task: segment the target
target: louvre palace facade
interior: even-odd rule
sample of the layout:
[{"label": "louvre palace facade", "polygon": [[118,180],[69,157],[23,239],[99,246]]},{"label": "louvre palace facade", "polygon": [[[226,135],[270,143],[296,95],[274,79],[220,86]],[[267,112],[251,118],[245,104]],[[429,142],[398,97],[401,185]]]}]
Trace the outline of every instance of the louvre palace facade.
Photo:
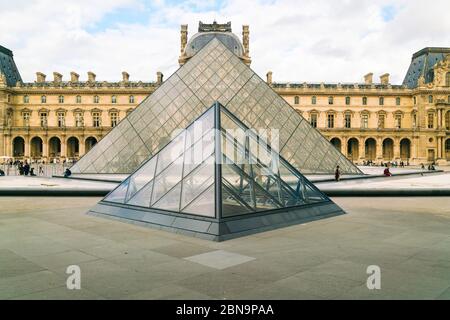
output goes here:
[{"label": "louvre palace facade", "polygon": [[[402,161],[417,164],[434,161],[442,165],[450,163],[450,48],[433,48],[423,49],[414,54],[402,84],[390,84],[389,74],[383,74],[377,80],[371,72],[365,75],[362,82],[350,84],[332,83],[280,83],[273,80],[273,73],[269,71],[264,80],[313,126],[350,160],[356,163],[371,160],[376,163],[391,161]],[[163,74],[159,71],[152,82],[131,81],[128,73],[123,71],[121,81],[113,82],[99,81],[93,72],[88,72],[87,81],[81,81],[77,72],[71,72],[67,80],[59,72],[54,72],[51,80],[41,72],[36,72],[36,81],[29,83],[23,82],[11,50],[0,46],[0,163],[9,159],[25,159],[50,162],[56,160],[78,160],[136,107],[164,83]],[[187,25],[181,25],[181,46],[179,64],[183,65],[207,43],[209,34],[219,39],[247,65],[251,64],[249,48],[249,26],[243,26],[241,39],[231,31],[231,24],[200,24],[198,32],[189,38]]]}]

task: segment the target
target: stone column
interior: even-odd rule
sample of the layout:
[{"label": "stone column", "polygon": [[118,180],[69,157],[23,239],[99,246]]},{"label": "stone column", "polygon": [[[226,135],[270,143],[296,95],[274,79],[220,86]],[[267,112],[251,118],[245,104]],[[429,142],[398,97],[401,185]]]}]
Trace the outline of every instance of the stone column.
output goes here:
[{"label": "stone column", "polygon": [[30,142],[30,138],[29,136],[25,136],[24,139],[24,156],[25,158],[29,158],[31,153],[30,148],[31,150]]},{"label": "stone column", "polygon": [[393,149],[394,155],[393,155],[395,160],[400,159],[400,143],[399,138],[395,138],[393,141],[394,145],[393,144]]},{"label": "stone column", "polygon": [[359,159],[361,160],[365,160],[365,143],[363,138],[359,138],[361,139],[358,139],[359,143]]},{"label": "stone column", "polygon": [[376,143],[376,156],[377,160],[382,160],[383,158],[383,153],[382,142],[382,138],[380,137],[378,137]]},{"label": "stone column", "polygon": [[67,138],[63,137],[61,139],[61,153],[60,158],[63,159],[61,158],[66,158],[67,156],[66,151],[67,153],[66,146],[66,139]]},{"label": "stone column", "polygon": [[42,158],[45,158],[46,161],[46,163],[49,156],[48,140],[46,136],[43,140],[43,147]]},{"label": "stone column", "polygon": [[346,157],[348,157],[348,151],[347,144],[348,138],[346,137],[342,137],[341,140],[341,153]]},{"label": "stone column", "polygon": [[85,138],[83,137],[82,136],[79,140],[79,158],[81,158],[85,153]]}]

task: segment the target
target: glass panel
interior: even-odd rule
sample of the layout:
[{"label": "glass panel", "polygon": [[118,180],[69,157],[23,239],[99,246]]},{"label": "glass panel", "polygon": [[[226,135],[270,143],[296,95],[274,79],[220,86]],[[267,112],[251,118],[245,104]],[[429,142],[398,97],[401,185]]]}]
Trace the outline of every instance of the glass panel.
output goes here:
[{"label": "glass panel", "polygon": [[222,185],[222,216],[225,217],[244,214],[252,212],[252,210],[246,206],[234,196],[233,195],[230,189],[224,185]]},{"label": "glass panel", "polygon": [[152,202],[151,200],[152,205],[157,201],[163,196],[174,186],[181,180],[182,170],[182,163],[179,163],[183,160],[181,155],[179,158],[170,165],[167,169],[163,171],[160,175],[156,176],[153,191],[152,198]]},{"label": "glass panel", "polygon": [[183,187],[181,199],[181,209],[187,205],[207,188],[214,183],[215,172],[214,161],[214,157],[210,157],[197,169],[183,179]]},{"label": "glass panel", "polygon": [[180,199],[181,183],[177,185],[164,196],[154,204],[153,203],[152,207],[165,210],[177,211],[178,212],[179,211],[180,203]]},{"label": "glass panel", "polygon": [[184,131],[179,135],[158,153],[158,164],[157,162],[156,176],[160,173],[166,168],[173,162],[177,159],[179,159],[184,150],[185,144],[185,140],[186,132]]},{"label": "glass panel", "polygon": [[143,188],[134,195],[131,199],[127,201],[127,204],[132,205],[140,206],[149,208],[150,204],[151,195],[153,187],[153,181],[151,181]]},{"label": "glass panel", "polygon": [[210,217],[215,217],[215,189],[213,184],[202,194],[198,197],[185,208],[181,211],[183,212],[198,215]]},{"label": "glass panel", "polygon": [[120,203],[124,203],[126,194],[127,192],[129,181],[128,179],[127,179],[107,196],[105,199],[105,201],[115,202]]},{"label": "glass panel", "polygon": [[153,157],[135,173],[130,177],[130,184],[127,195],[127,200],[129,199],[147,183],[154,178],[155,169],[157,160],[157,157]]}]

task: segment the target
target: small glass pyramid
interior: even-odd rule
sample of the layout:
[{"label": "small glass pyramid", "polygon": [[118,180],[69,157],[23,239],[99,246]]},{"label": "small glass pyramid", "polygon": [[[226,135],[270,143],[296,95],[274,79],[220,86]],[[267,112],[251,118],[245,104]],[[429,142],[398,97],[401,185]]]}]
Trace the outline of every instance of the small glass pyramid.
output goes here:
[{"label": "small glass pyramid", "polygon": [[[186,129],[181,131],[159,152],[146,161],[132,174],[107,196],[90,212],[114,215],[124,218],[154,224],[142,218],[142,212],[191,220],[183,230],[198,233],[196,224],[208,222],[220,225],[222,221],[228,223],[239,220],[255,231],[261,228],[257,225],[271,221],[263,214],[278,215],[283,212],[295,217],[302,208],[307,208],[308,215],[323,214],[319,211],[310,209],[317,205],[325,209],[328,214],[330,204],[334,213],[342,211],[300,173],[285,160],[268,143],[267,138],[248,128],[223,106],[216,102]],[[225,224],[211,236],[217,241],[235,234]],[[254,229],[244,221],[257,216],[261,221],[253,221]],[[114,211],[108,208],[104,213],[106,207],[115,207]],[[169,228],[174,228],[172,220]],[[276,226],[268,224],[265,228]]]}]

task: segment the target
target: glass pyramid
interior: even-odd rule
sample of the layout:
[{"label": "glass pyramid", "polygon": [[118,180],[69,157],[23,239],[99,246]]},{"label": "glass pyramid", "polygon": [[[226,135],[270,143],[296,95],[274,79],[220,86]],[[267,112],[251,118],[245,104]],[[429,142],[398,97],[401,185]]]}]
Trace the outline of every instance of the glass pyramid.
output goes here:
[{"label": "glass pyramid", "polygon": [[229,111],[240,119],[248,128],[279,129],[279,148],[281,155],[299,171],[303,173],[333,173],[338,164],[343,174],[361,174],[360,170],[347,159],[280,96],[232,52],[227,49],[217,38],[214,38],[146,99],[127,117],[114,128],[71,168],[72,173],[106,173],[129,174],[141,165],[144,160],[159,152],[169,141],[175,130],[187,127],[216,101],[226,106]]},{"label": "glass pyramid", "polygon": [[[198,223],[220,224],[224,222],[229,224],[238,221],[242,222],[256,216],[259,222],[244,222],[244,226],[255,226],[247,230],[260,230],[257,223],[266,223],[266,228],[276,226],[281,223],[267,224],[268,218],[263,214],[273,215],[272,219],[285,213],[289,219],[305,213],[312,214],[336,213],[342,211],[273,149],[265,138],[247,127],[226,108],[217,102],[188,127],[177,134],[165,147],[146,161],[133,173],[115,189],[106,196],[92,212],[117,216],[127,219],[156,224],[142,219],[142,211],[154,216],[177,217],[189,222],[189,227],[180,229],[193,231]],[[218,228],[215,237],[236,235],[228,228],[222,227],[225,231]],[[211,234],[203,231],[202,235]],[[169,225],[174,228],[172,220]]]}]

